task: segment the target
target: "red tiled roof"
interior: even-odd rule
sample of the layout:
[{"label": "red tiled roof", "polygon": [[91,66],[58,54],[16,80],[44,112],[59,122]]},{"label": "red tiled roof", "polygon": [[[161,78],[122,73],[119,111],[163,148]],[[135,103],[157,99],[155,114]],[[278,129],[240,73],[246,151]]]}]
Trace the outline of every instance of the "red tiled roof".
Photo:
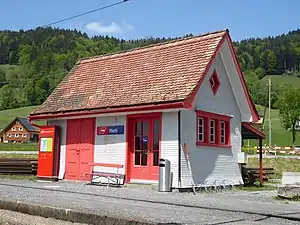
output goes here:
[{"label": "red tiled roof", "polygon": [[128,107],[140,105],[177,102],[185,100],[192,92],[198,83],[222,39],[228,30],[225,30],[190,38],[186,38],[126,52],[84,59],[78,62],[66,77],[40,107],[34,111],[31,115],[56,113],[109,108]]}]

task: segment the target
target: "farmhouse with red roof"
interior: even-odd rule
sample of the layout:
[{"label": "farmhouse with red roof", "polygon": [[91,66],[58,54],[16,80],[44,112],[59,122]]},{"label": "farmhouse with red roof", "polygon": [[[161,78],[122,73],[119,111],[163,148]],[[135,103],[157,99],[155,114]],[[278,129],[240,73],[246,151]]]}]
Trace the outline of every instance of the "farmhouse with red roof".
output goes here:
[{"label": "farmhouse with red roof", "polygon": [[[59,169],[59,179],[76,180],[83,180],[93,162],[103,164],[97,170],[108,173],[115,173],[116,169],[111,164],[123,165],[117,170],[125,176],[124,183],[158,183],[159,158],[168,159],[171,163],[172,181],[172,188],[191,188],[192,180],[197,184],[206,180],[228,180],[237,185],[243,184],[240,168],[240,159],[243,133],[261,140],[265,135],[250,124],[259,121],[258,114],[246,88],[245,82],[239,67],[228,30],[224,30],[193,37],[185,38],[119,53],[94,57],[80,60],[42,105],[30,114],[29,121],[47,120],[48,125],[56,125],[60,128]],[[192,176],[189,171],[188,158],[191,166]]]}]

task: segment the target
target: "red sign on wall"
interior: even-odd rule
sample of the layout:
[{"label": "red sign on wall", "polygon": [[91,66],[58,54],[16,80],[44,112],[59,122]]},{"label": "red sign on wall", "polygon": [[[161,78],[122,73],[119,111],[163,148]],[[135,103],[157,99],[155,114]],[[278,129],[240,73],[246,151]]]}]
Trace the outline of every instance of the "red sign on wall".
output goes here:
[{"label": "red sign on wall", "polygon": [[97,127],[97,135],[117,135],[124,134],[124,125],[119,125],[117,126],[101,126]]},{"label": "red sign on wall", "polygon": [[99,126],[101,127],[97,127],[97,135],[108,135],[109,131],[109,127],[105,126]]}]

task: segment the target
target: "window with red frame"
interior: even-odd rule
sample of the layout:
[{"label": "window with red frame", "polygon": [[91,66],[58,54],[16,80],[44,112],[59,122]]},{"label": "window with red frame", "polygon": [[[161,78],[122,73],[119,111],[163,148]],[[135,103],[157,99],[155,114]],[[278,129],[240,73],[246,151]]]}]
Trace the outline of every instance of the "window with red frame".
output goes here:
[{"label": "window with red frame", "polygon": [[230,145],[230,119],[231,117],[213,113],[198,110],[197,112],[196,110],[197,118],[197,131],[196,129],[197,137],[197,146],[212,146],[229,147]]}]

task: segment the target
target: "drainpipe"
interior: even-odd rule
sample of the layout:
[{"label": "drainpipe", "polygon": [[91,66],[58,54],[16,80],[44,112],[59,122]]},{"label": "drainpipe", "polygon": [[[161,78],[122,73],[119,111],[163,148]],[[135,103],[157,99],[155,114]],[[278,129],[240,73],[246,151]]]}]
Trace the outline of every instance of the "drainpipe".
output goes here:
[{"label": "drainpipe", "polygon": [[179,109],[178,114],[178,186],[180,189],[181,185],[181,141],[182,143],[181,138],[181,114]]},{"label": "drainpipe", "polygon": [[31,117],[27,117],[27,120],[29,124],[35,127],[39,128],[42,127],[38,125],[33,123],[32,122],[30,118]]}]

